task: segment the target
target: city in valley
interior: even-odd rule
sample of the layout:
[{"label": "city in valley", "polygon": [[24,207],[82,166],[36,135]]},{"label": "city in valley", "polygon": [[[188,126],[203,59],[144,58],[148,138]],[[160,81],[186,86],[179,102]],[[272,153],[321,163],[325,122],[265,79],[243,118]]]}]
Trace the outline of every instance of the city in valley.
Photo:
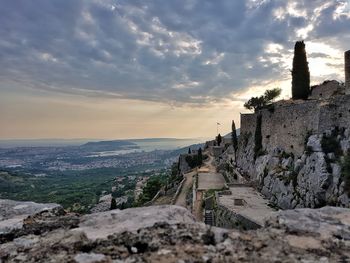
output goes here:
[{"label": "city in valley", "polygon": [[106,210],[110,209],[112,195],[116,199],[116,203],[125,207],[132,206],[137,200],[142,189],[150,177],[159,178],[160,182],[170,177],[172,164],[177,161],[179,154],[187,152],[190,145],[194,143],[193,148],[200,147],[199,141],[194,139],[185,139],[181,140],[171,139],[141,139],[132,141],[123,140],[111,141],[94,141],[76,145],[54,146],[41,145],[21,147],[2,142],[3,146],[0,150],[0,197],[21,200],[31,200],[39,202],[57,202],[63,205],[68,209],[82,212]]}]

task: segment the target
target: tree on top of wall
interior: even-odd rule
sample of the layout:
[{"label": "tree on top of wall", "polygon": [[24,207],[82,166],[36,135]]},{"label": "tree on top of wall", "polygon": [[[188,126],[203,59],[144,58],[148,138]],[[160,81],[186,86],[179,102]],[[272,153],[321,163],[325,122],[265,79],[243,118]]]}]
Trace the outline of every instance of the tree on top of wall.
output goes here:
[{"label": "tree on top of wall", "polygon": [[303,41],[297,41],[294,48],[294,53],[292,75],[292,99],[307,99],[309,95],[310,91],[310,74],[307,59],[305,48],[305,45]]},{"label": "tree on top of wall", "polygon": [[254,109],[254,111],[256,111],[265,107],[272,103],[281,93],[281,89],[279,88],[273,88],[275,89],[267,90],[265,91],[264,95],[263,95],[259,97],[253,97],[247,101],[244,105],[244,107],[250,110]]}]

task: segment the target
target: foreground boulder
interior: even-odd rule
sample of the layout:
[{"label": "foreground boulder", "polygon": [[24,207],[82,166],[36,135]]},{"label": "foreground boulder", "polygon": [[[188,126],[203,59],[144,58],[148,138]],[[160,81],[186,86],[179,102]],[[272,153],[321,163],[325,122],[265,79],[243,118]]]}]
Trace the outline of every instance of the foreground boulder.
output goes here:
[{"label": "foreground boulder", "polygon": [[165,222],[170,225],[181,223],[186,223],[191,224],[195,223],[194,217],[185,208],[178,206],[171,206],[168,205],[164,206],[155,206],[136,208],[121,210],[116,210],[86,215],[82,217],[79,226],[75,231],[83,231],[89,239],[94,240],[101,238],[107,238],[109,235],[122,233],[126,231],[133,232],[143,228],[150,227],[159,222]]},{"label": "foreground boulder", "polygon": [[78,223],[77,215],[71,215],[67,216],[62,206],[55,204],[40,204],[32,202],[25,202],[0,199],[0,244],[19,236],[32,233],[38,234],[50,230],[67,226],[68,228]]},{"label": "foreground boulder", "polygon": [[[175,206],[154,206],[92,214],[80,217],[78,224],[73,220],[70,227],[64,224],[60,227],[51,230],[46,228],[37,233],[27,233],[8,240],[0,245],[0,262],[170,262],[322,262],[348,262],[350,258],[350,209],[326,207],[321,209],[302,209],[278,212],[267,220],[264,228],[254,231],[247,231],[227,230],[208,226],[194,221],[192,215],[183,208]],[[66,214],[56,216],[59,221],[72,215]],[[53,217],[49,218],[53,223]]]}]

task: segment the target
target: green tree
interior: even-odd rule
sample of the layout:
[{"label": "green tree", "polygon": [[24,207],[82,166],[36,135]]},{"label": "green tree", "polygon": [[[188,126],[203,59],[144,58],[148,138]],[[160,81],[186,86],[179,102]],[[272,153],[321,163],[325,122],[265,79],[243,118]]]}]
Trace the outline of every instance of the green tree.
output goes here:
[{"label": "green tree", "polygon": [[191,148],[188,149],[188,154],[191,154]]},{"label": "green tree", "polygon": [[138,202],[139,204],[143,204],[147,202],[152,200],[153,198],[161,188],[162,186],[162,184],[159,178],[157,177],[152,177],[150,178],[149,178],[145,186],[142,190],[142,193],[139,198]]},{"label": "green tree", "polygon": [[217,137],[217,142],[219,147],[222,141],[222,138],[220,132]]},{"label": "green tree", "polygon": [[305,45],[303,41],[297,41],[294,48],[293,68],[292,71],[292,99],[307,99],[310,92],[310,74],[307,59],[305,48]]},{"label": "green tree", "polygon": [[259,113],[257,117],[256,125],[255,136],[254,155],[254,159],[255,159],[262,154],[262,133],[261,129],[262,123],[262,115]]},{"label": "green tree", "polygon": [[236,161],[236,153],[238,149],[238,141],[237,137],[236,128],[234,120],[232,120],[232,129],[231,136],[233,148],[234,149],[235,159]]},{"label": "green tree", "polygon": [[117,208],[117,206],[115,198],[112,198],[111,203],[110,210],[118,209]]},{"label": "green tree", "polygon": [[198,150],[198,158],[201,165],[203,160],[202,150],[200,147]]},{"label": "green tree", "polygon": [[270,104],[281,94],[281,89],[279,88],[274,88],[276,89],[266,90],[264,94],[265,95],[263,95],[259,97],[253,97],[247,101],[244,105],[244,107],[250,110],[254,109],[254,111],[261,109]]}]

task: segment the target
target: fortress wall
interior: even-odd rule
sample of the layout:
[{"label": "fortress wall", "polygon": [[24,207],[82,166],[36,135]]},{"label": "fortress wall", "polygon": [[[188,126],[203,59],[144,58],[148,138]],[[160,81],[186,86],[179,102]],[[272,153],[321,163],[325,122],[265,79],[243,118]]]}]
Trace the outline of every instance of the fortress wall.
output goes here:
[{"label": "fortress wall", "polygon": [[309,99],[328,99],[337,94],[345,94],[345,90],[344,87],[339,84],[340,83],[334,80],[333,80],[331,81],[326,81],[323,83],[319,85],[313,87],[311,93],[309,97]]},{"label": "fortress wall", "polygon": [[240,124],[241,122],[240,133],[241,135],[250,133],[253,135],[254,135],[256,127],[256,114],[241,114],[241,119]]},{"label": "fortress wall", "polygon": [[281,104],[275,104],[273,112],[266,109],[262,110],[262,130],[263,148],[269,152],[271,152],[278,147],[286,152],[291,153],[297,156],[301,156],[304,151],[304,142],[308,131],[317,131],[318,123],[318,102],[314,100],[315,101],[306,101],[301,103]]},{"label": "fortress wall", "polygon": [[[305,150],[305,141],[308,133],[321,134],[335,127],[344,128],[348,128],[350,124],[350,95],[343,95],[333,97],[327,100],[286,101],[283,101],[275,103],[273,109],[265,109],[261,110],[262,118],[262,148],[271,154],[277,148],[288,153],[293,153],[296,157],[300,157]],[[252,173],[254,166],[250,165],[254,162],[254,138],[256,126],[257,113],[251,114],[241,114],[241,134],[237,159],[239,167],[247,167],[245,172]],[[248,133],[250,136],[243,136]]]},{"label": "fortress wall", "polygon": [[319,120],[319,124],[317,132],[321,134],[322,133],[334,127],[345,128],[349,128],[350,124],[350,95],[343,96],[339,96],[335,97],[328,101],[323,102],[320,106]]}]

